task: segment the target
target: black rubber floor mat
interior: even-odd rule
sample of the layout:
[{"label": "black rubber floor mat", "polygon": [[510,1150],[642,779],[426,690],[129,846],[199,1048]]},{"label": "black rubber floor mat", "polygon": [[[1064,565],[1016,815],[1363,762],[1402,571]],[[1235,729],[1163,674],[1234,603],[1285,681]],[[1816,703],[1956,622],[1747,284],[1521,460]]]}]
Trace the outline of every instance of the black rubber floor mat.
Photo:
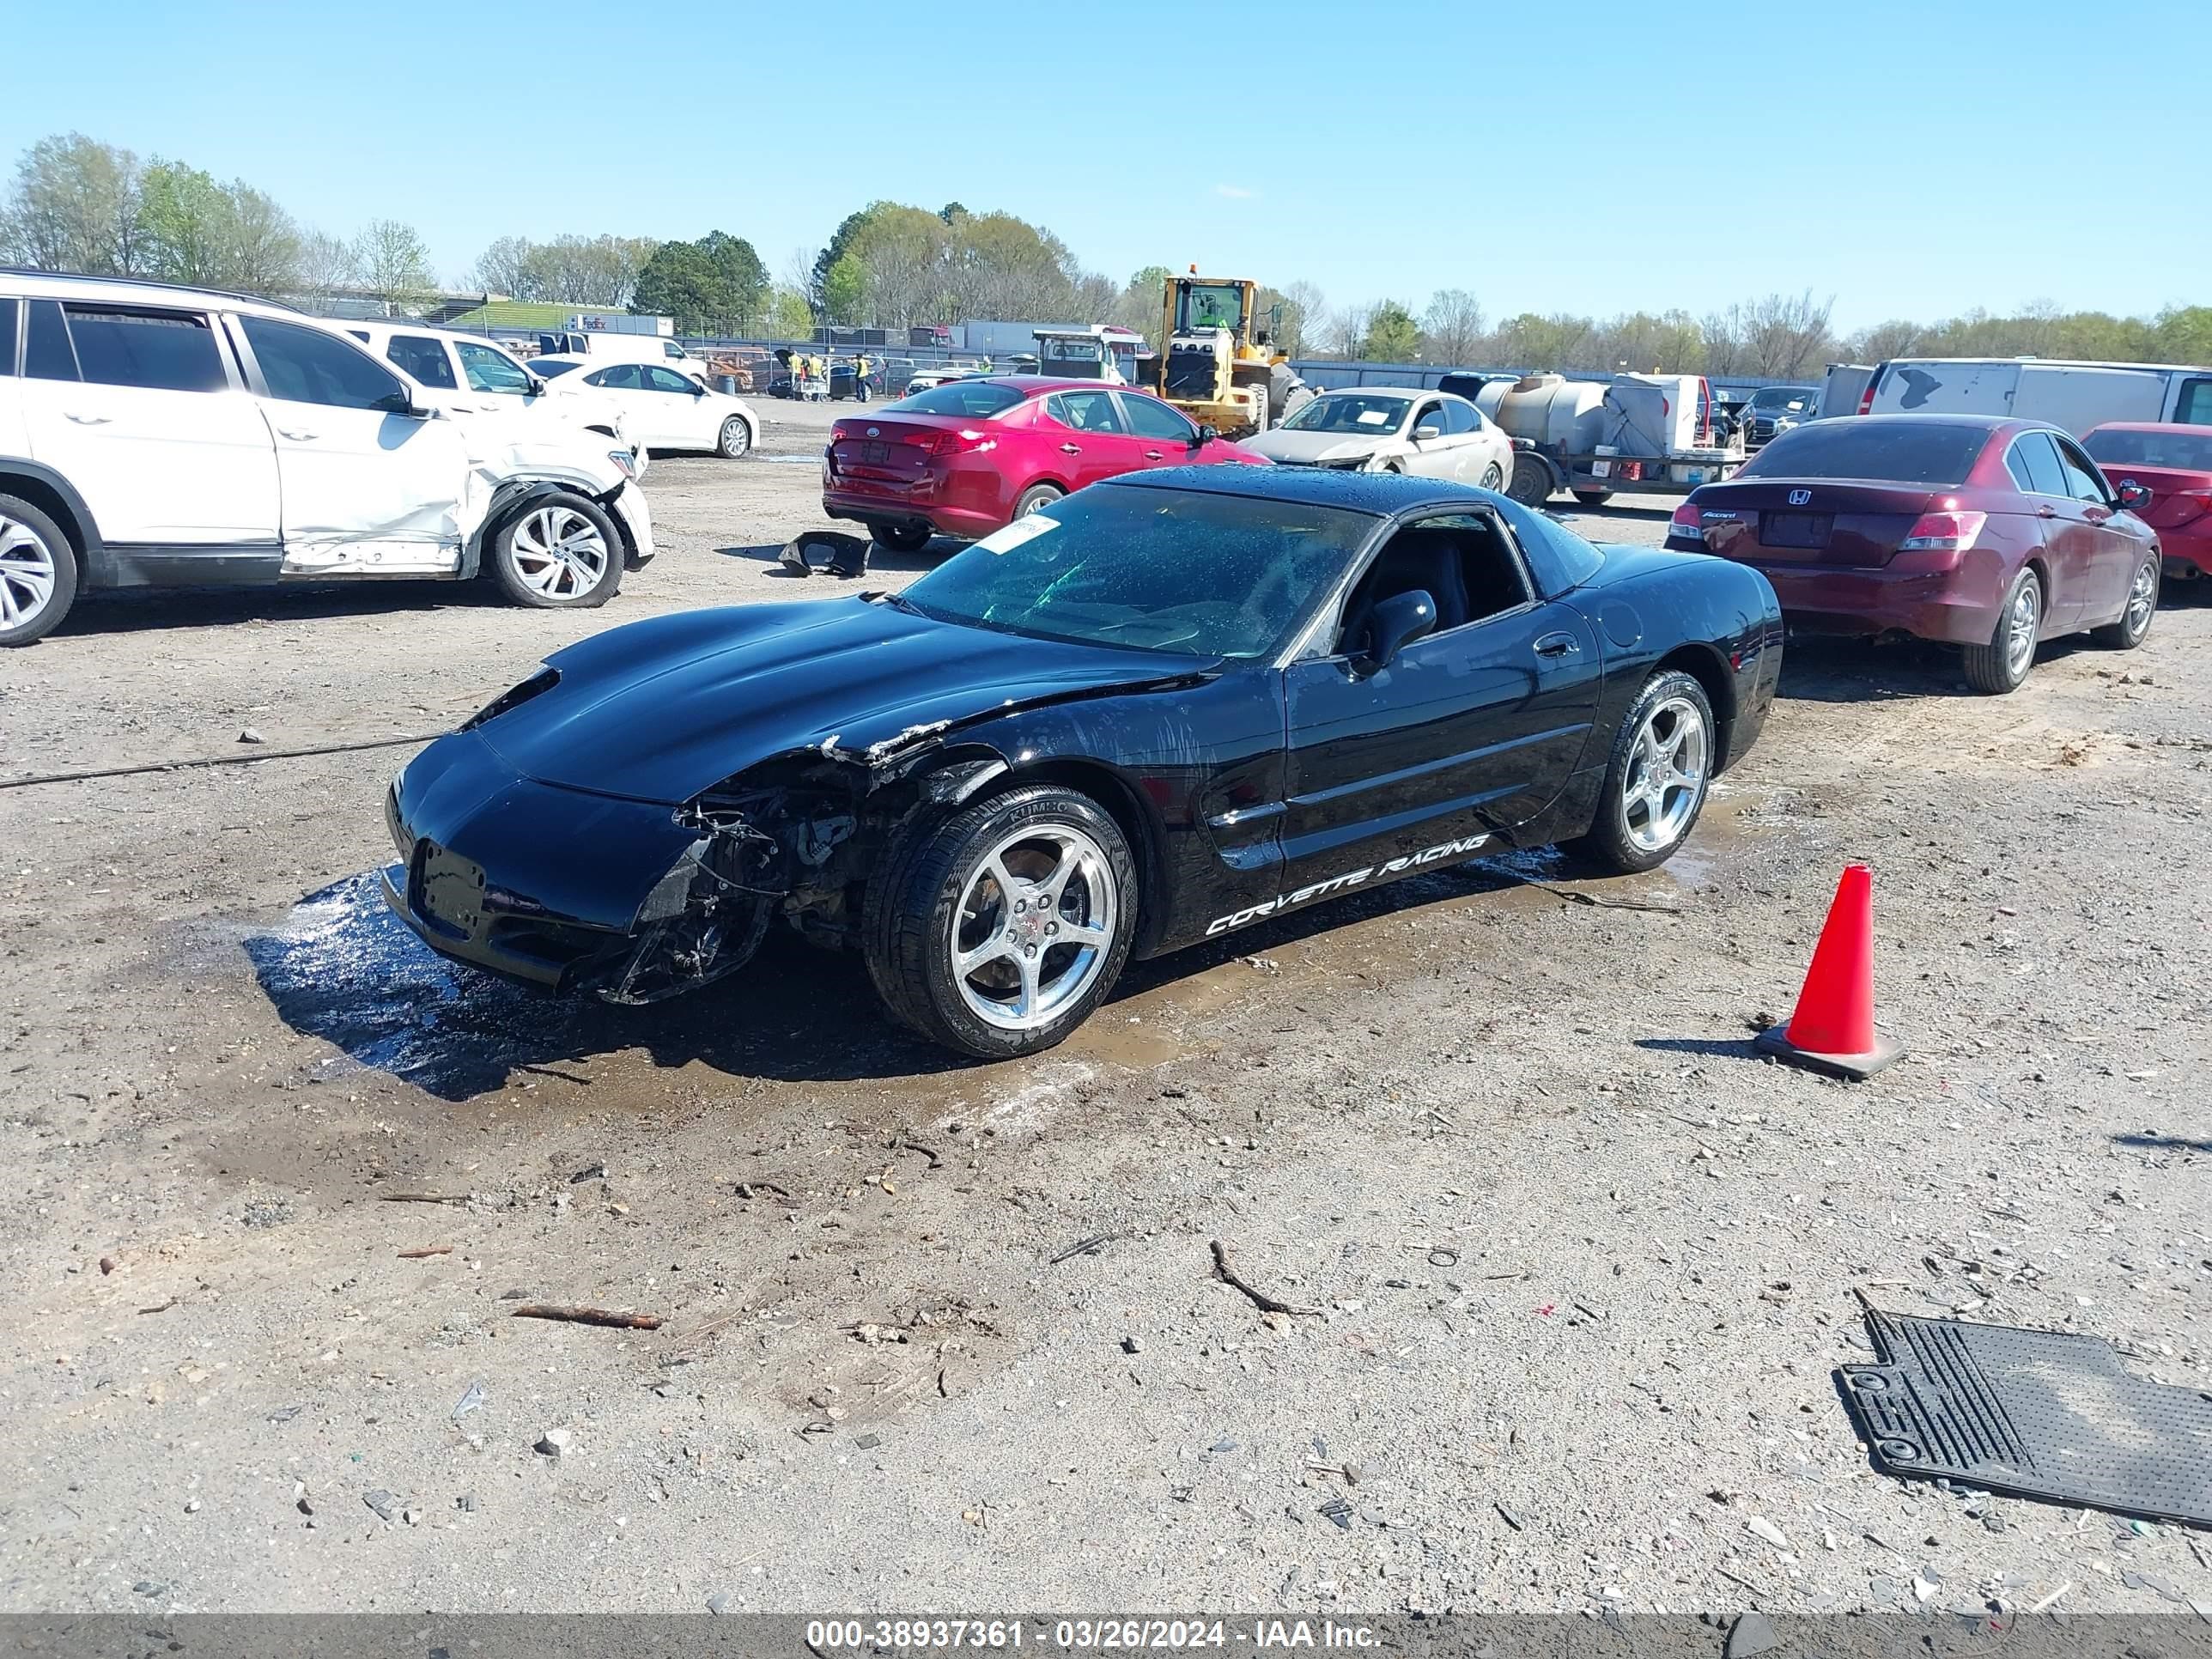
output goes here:
[{"label": "black rubber floor mat", "polygon": [[2090,1337],[1868,1311],[1867,1321],[1881,1363],[1838,1368],[1838,1386],[1879,1467],[1898,1476],[1951,1479],[1998,1492],[2153,1518],[2212,1525],[2212,1392],[2153,1383],[2128,1373],[2108,1342]]}]

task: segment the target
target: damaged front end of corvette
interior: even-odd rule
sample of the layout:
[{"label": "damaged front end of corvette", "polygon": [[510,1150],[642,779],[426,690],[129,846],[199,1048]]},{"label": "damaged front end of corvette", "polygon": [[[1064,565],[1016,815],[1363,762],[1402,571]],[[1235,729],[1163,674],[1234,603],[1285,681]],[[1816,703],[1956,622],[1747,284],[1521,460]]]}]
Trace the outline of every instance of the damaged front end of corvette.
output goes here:
[{"label": "damaged front end of corvette", "polygon": [[942,721],[862,749],[843,749],[834,738],[814,749],[771,758],[703,792],[676,810],[676,821],[699,836],[652,889],[637,913],[635,950],[579,983],[609,1001],[635,1005],[662,1000],[724,978],[748,964],[778,918],[817,945],[842,949],[857,935],[860,892],[908,821],[927,808],[958,804],[1008,769],[1004,758],[985,749],[946,751]]},{"label": "damaged front end of corvette", "polygon": [[[547,989],[631,1005],[657,1002],[721,981],[747,966],[778,921],[826,948],[861,945],[866,896],[922,819],[963,805],[1013,769],[1094,752],[1099,715],[1046,715],[1066,705],[1192,684],[1215,672],[1052,644],[975,635],[883,605],[842,603],[678,615],[611,631],[571,647],[410,761],[393,779],[386,814],[398,860],[384,872],[389,906],[424,943],[447,957]],[[832,698],[847,704],[839,725],[821,718]],[[760,659],[788,657],[763,677]]]}]

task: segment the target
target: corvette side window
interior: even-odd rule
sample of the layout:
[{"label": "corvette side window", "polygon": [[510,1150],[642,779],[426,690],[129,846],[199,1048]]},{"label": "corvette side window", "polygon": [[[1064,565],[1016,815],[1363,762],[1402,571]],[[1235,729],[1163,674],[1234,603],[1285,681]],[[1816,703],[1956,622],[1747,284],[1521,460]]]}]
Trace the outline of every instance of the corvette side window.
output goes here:
[{"label": "corvette side window", "polygon": [[1383,547],[1347,599],[1337,645],[1339,653],[1354,655],[1364,651],[1375,606],[1395,594],[1419,590],[1428,593],[1436,608],[1437,635],[1528,604],[1531,595],[1517,556],[1494,520],[1483,514],[1457,514],[1420,520],[1398,531]]}]

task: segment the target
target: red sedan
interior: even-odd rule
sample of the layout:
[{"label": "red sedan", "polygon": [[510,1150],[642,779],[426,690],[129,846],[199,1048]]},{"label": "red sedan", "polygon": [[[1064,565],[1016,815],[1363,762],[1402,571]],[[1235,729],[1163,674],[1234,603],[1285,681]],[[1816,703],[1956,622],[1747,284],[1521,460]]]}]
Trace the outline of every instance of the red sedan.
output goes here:
[{"label": "red sedan", "polygon": [[1133,389],[1089,380],[1009,375],[957,380],[916,393],[875,412],[836,422],[824,457],[823,507],[829,517],[862,522],[877,544],[895,551],[914,551],[937,533],[979,539],[1053,500],[1094,482],[1140,469],[1220,463],[1267,464],[1264,458],[1194,424],[1169,404]]},{"label": "red sedan", "polygon": [[1978,691],[2006,693],[2026,679],[2039,641],[2091,629],[2100,644],[2130,649],[2146,636],[2156,608],[2160,568],[2158,535],[2134,513],[2152,498],[2139,484],[2114,488],[2067,434],[2039,422],[1964,415],[1888,415],[1821,420],[1779,434],[1727,483],[1698,487],[1673,517],[1668,545],[1708,551],[1760,569],[1775,588],[1788,624],[1809,630],[1872,635],[1894,632],[1963,645],[1966,678]]},{"label": "red sedan", "polygon": [[2134,483],[2151,493],[2149,501],[2137,514],[2160,535],[2166,576],[2194,580],[2212,573],[2212,429],[2202,425],[2115,423],[2097,427],[2086,435],[2082,447],[2122,490]]}]

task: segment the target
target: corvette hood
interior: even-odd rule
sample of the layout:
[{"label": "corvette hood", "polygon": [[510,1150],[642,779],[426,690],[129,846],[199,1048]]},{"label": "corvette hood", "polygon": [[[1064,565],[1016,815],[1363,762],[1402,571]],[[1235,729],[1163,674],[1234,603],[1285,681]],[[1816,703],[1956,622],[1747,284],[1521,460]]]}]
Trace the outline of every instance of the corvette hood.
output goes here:
[{"label": "corvette hood", "polygon": [[556,683],[477,728],[479,735],[525,777],[601,793],[674,805],[773,755],[829,744],[860,753],[942,723],[968,720],[1012,704],[1172,684],[1212,669],[1209,659],[1038,640],[933,620],[855,598],[694,611],[611,629],[549,658]]}]

